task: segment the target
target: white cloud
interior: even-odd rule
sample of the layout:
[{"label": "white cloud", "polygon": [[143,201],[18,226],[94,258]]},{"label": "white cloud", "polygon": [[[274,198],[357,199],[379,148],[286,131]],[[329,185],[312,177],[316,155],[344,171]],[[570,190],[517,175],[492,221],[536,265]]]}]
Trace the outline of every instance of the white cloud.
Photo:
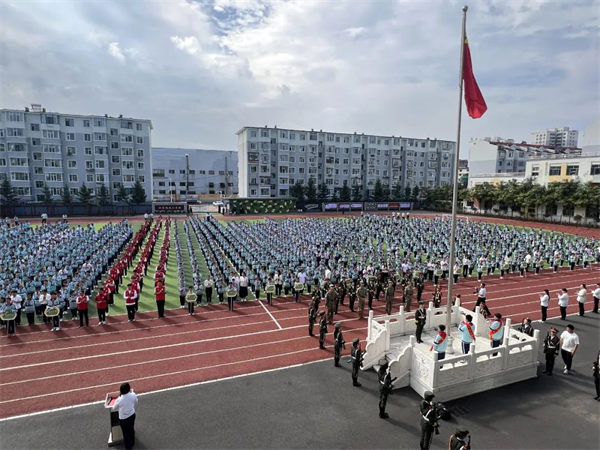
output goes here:
[{"label": "white cloud", "polygon": [[196,37],[192,36],[187,37],[171,36],[171,42],[180,50],[182,50],[192,55],[199,53],[201,49],[200,45]]},{"label": "white cloud", "polygon": [[[160,146],[236,148],[235,132],[243,125],[271,125],[449,139],[455,140],[456,94],[461,13],[460,2],[252,1],[217,0],[202,2],[188,0],[169,2],[117,2],[83,2],[77,9],[61,3],[41,3],[33,10],[21,2],[9,2],[2,7],[3,59],[0,87],[6,107],[23,107],[24,97],[33,98],[54,110],[147,117],[154,122],[153,144]],[[562,125],[583,129],[599,108],[598,8],[592,2],[563,0],[545,2],[482,0],[471,4],[467,25],[476,76],[490,109],[481,120],[463,120],[463,143],[471,137],[500,135],[522,140],[533,130]],[[109,52],[98,58],[98,48]]]},{"label": "white cloud", "polygon": [[125,57],[121,50],[118,42],[113,42],[109,44],[108,48],[108,52],[110,56],[121,62],[125,62]]}]

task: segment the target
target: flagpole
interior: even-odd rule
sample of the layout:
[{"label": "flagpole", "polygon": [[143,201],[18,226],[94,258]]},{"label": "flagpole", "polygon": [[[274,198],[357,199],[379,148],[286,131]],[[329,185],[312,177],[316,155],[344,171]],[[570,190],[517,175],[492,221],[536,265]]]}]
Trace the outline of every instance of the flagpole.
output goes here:
[{"label": "flagpole", "polygon": [[446,318],[446,331],[448,336],[449,342],[447,353],[453,353],[452,346],[452,339],[451,335],[453,295],[455,255],[456,226],[457,222],[458,194],[458,176],[461,129],[462,103],[463,89],[463,73],[464,47],[466,31],[466,19],[468,7],[466,4],[462,9],[463,13],[460,50],[459,83],[458,112],[456,146],[456,152],[454,162],[453,192],[450,243],[449,270],[447,307]]}]

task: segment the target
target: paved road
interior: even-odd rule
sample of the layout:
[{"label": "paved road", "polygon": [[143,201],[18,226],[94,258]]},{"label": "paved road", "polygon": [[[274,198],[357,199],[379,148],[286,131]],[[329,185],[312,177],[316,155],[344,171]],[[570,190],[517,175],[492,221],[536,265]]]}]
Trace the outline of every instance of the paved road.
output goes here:
[{"label": "paved road", "polygon": [[[418,408],[419,398],[409,387],[395,392],[388,404],[389,420],[378,419],[378,387],[374,371],[361,373],[362,388],[352,387],[349,364],[344,363],[342,368],[334,368],[332,360],[304,366],[141,396],[138,412],[136,449],[199,448],[273,449],[294,448],[327,449],[331,448],[416,449],[420,434]],[[593,400],[594,390],[590,365],[600,346],[600,315],[589,314],[585,317],[571,316],[568,321],[574,324],[583,344],[576,356],[573,376],[562,375],[562,364],[557,364],[556,374],[551,378],[541,374],[538,378],[448,403],[449,407],[461,406],[467,414],[442,423],[441,434],[433,439],[433,449],[447,448],[447,439],[458,423],[471,430],[473,449],[596,449],[600,440],[600,403]],[[108,433],[108,413],[100,404],[0,422],[0,449],[105,449]],[[536,324],[545,333],[549,325]],[[566,322],[552,321],[562,328]]]}]

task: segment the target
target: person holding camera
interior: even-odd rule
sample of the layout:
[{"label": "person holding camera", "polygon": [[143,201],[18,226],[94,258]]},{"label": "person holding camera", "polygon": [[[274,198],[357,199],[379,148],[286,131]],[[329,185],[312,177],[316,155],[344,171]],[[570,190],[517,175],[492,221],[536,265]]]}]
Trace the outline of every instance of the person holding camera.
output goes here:
[{"label": "person holding camera", "polygon": [[449,445],[449,450],[470,450],[471,446],[470,445],[470,438],[469,431],[463,428],[457,427],[453,435],[451,435]]}]

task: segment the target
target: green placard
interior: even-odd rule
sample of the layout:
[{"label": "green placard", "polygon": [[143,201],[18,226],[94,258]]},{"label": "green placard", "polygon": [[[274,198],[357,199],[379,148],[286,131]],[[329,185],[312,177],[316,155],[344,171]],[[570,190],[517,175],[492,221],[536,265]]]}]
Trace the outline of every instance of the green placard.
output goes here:
[{"label": "green placard", "polygon": [[0,317],[2,320],[7,321],[11,321],[16,319],[17,313],[14,311],[5,311]]},{"label": "green placard", "polygon": [[265,286],[265,292],[271,294],[275,293],[276,290],[275,285],[270,284]]},{"label": "green placard", "polygon": [[44,312],[44,314],[48,317],[55,317],[59,315],[60,313],[60,308],[57,306],[50,306],[49,308],[48,306]]},{"label": "green placard", "polygon": [[304,287],[304,283],[295,283],[294,286],[294,290],[297,291],[303,291]]},{"label": "green placard", "polygon": [[233,289],[232,290],[228,289],[225,293],[226,296],[232,298],[232,297],[236,297],[238,294],[237,290]]}]

